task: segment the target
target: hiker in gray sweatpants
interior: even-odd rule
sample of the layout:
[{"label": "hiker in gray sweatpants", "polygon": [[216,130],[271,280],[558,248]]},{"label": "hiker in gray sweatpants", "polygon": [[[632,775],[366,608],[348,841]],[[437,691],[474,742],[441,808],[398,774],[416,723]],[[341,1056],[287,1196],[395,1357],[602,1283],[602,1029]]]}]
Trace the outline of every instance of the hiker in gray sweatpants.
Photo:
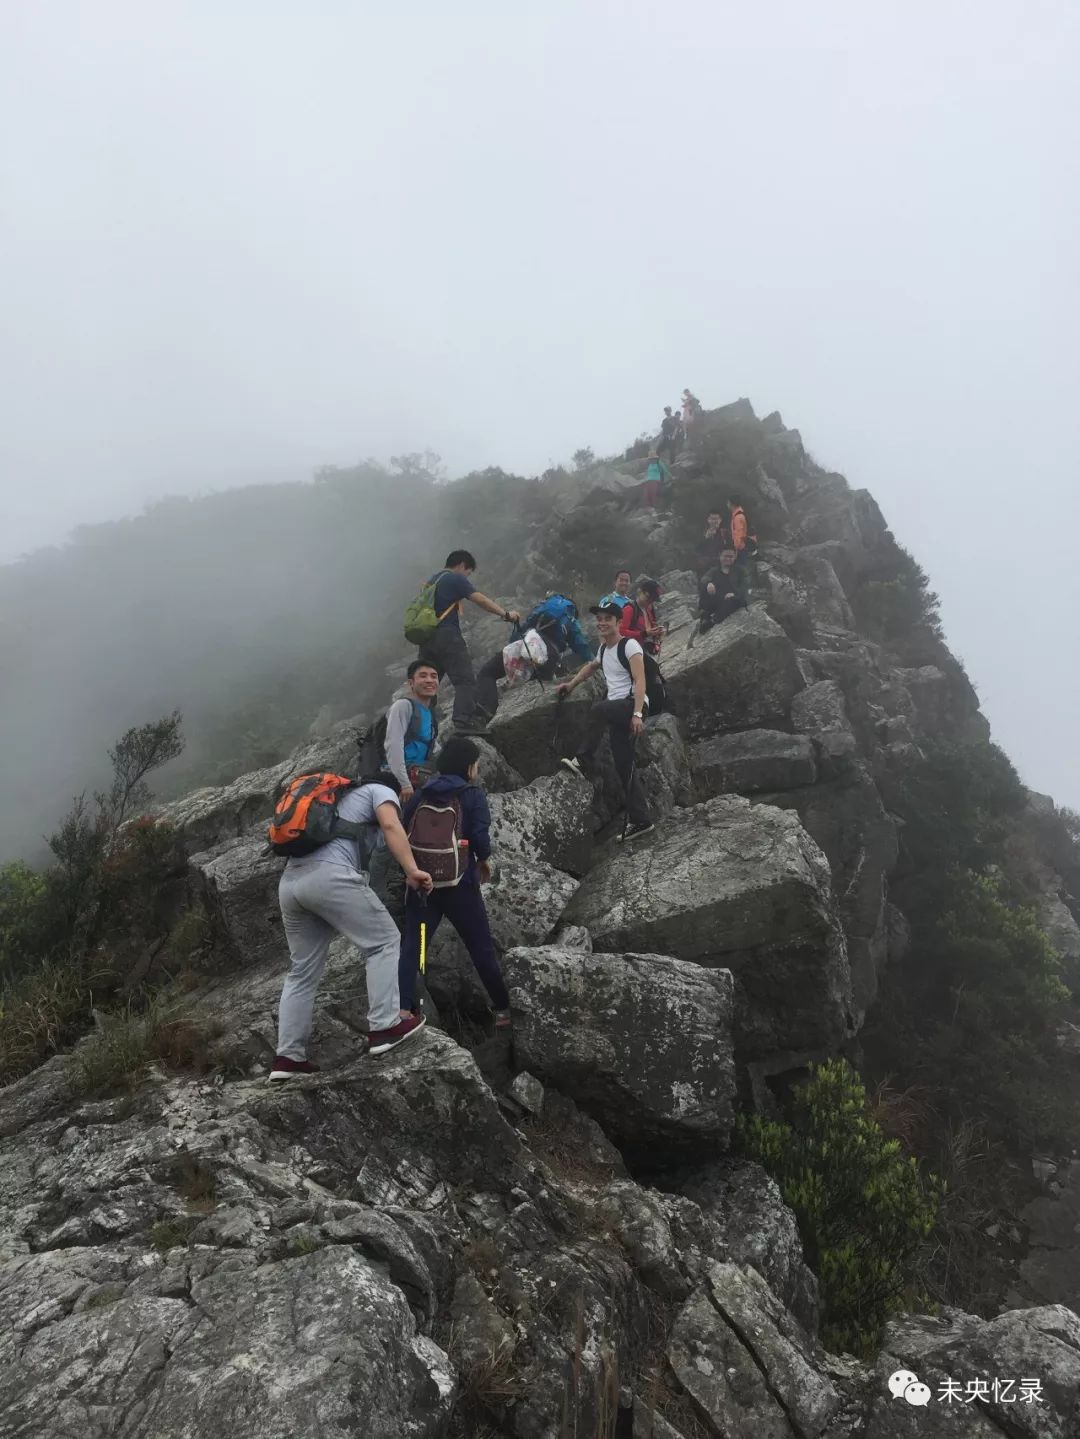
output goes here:
[{"label": "hiker in gray sweatpants", "polygon": [[[292,961],[279,1005],[278,1047],[271,1078],[282,1079],[314,1069],[307,1059],[307,1046],[313,1022],[314,1001],[332,939],[340,933],[359,948],[366,962],[370,1051],[378,1054],[394,1046],[417,1026],[399,1013],[398,968],[400,937],[393,920],[370,888],[368,877],[360,868],[360,838],[336,837],[307,856],[289,859],[279,884],[279,902]],[[401,824],[398,794],[389,785],[375,782],[345,792],[338,805],[338,817],[351,825],[381,829],[390,852],[402,867],[408,886],[427,892],[432,886],[430,875],[418,868]]]}]

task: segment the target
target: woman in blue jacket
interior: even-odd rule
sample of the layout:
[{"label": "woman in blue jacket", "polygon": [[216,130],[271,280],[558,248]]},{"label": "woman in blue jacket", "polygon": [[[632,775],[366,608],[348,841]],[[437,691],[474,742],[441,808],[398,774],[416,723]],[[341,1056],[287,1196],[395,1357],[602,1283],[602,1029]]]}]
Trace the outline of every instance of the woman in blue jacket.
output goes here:
[{"label": "woman in blue jacket", "polygon": [[422,786],[404,808],[404,824],[407,831],[415,810],[425,798],[456,799],[461,809],[461,837],[468,842],[469,857],[465,872],[456,886],[432,890],[423,907],[411,893],[407,896],[399,963],[399,1002],[403,1016],[411,1013],[415,1005],[416,980],[419,969],[421,921],[426,921],[429,942],[444,917],[450,921],[463,942],[494,1007],[496,1030],[510,1027],[509,996],[495,950],[480,884],[490,879],[490,812],[486,795],[478,785],[480,750],[470,738],[455,735],[446,742],[436,761],[437,774]]}]

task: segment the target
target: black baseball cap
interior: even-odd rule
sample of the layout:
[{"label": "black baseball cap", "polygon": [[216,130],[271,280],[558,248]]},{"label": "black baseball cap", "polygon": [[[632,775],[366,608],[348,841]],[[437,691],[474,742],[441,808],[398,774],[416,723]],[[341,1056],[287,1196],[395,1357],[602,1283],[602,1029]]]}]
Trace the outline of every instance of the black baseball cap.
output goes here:
[{"label": "black baseball cap", "polygon": [[589,612],[596,616],[606,616],[621,617],[622,611],[622,607],[612,604],[598,605],[590,607]]}]

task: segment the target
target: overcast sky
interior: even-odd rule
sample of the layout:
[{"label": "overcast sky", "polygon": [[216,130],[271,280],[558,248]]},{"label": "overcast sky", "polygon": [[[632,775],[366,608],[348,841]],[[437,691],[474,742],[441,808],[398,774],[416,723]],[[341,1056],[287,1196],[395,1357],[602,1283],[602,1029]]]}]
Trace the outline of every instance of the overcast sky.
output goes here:
[{"label": "overcast sky", "polygon": [[1077,533],[1079,436],[1078,9],[1074,0],[768,3],[505,3],[323,3],[10,0],[0,10],[0,245],[4,293],[0,346],[0,469],[5,497],[0,559],[62,539],[74,524],[125,515],[165,492],[193,492],[433,446],[454,473],[494,463],[529,474],[585,444],[610,452],[647,427],[687,384],[710,406],[747,394],[761,415],[778,407],[818,459],[871,491],[943,596],[947,636],[975,679],[995,732],[1032,786],[1080,807]]}]

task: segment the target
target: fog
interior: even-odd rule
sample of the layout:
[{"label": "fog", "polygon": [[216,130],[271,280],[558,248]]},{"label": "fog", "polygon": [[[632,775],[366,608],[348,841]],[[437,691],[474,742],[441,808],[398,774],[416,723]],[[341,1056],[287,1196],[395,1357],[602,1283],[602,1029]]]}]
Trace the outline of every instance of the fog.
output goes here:
[{"label": "fog", "polygon": [[[156,497],[305,478],[318,466],[433,447],[454,474],[495,463],[527,475],[583,445],[608,453],[649,427],[686,384],[709,406],[748,394],[761,414],[778,407],[818,459],[871,490],[942,596],[946,634],[976,682],[995,733],[1030,785],[1080,807],[1076,571],[1078,388],[1077,9],[1068,3],[873,6],[857,3],[662,6],[658,3],[211,5],[61,4],[0,10],[0,254],[6,290],[0,339],[2,560],[63,540],[75,525],[133,514]],[[66,744],[55,717],[58,668],[67,723],[106,730],[87,670],[116,665],[112,698],[171,699],[177,661],[244,612],[244,575],[276,560],[247,535],[235,595],[200,596],[197,573],[169,586],[167,625],[148,592],[114,596],[117,645],[99,656],[55,647],[57,633],[81,632],[76,598],[17,615],[19,646],[4,648],[5,768],[25,745]],[[355,576],[384,544],[368,550],[357,541]]]}]

